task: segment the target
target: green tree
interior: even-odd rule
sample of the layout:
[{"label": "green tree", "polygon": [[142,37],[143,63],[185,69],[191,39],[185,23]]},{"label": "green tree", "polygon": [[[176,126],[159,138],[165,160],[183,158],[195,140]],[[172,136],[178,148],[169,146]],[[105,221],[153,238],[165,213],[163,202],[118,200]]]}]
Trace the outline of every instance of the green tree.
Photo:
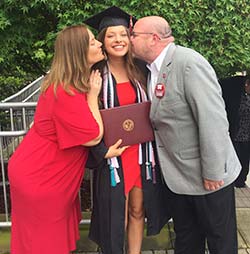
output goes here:
[{"label": "green tree", "polygon": [[12,80],[18,80],[17,85],[20,80],[28,82],[45,73],[49,67],[53,52],[53,44],[56,35],[64,26],[81,23],[88,17],[110,6],[115,5],[134,15],[138,18],[148,15],[158,15],[162,16],[168,20],[173,30],[173,33],[176,39],[176,43],[193,48],[205,56],[214,67],[219,78],[232,75],[239,71],[247,70],[250,73],[250,0],[154,0],[133,0],[129,1],[125,0],[38,0],[1,0],[0,6],[0,87],[4,85],[1,80],[12,77]]}]

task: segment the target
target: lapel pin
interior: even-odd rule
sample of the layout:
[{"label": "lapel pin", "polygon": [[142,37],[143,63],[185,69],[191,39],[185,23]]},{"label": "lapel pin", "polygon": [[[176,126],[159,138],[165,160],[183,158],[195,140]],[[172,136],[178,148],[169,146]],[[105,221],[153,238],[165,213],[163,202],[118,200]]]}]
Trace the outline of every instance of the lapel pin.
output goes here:
[{"label": "lapel pin", "polygon": [[155,96],[158,98],[162,98],[164,96],[165,92],[165,85],[162,83],[158,83],[155,88]]}]

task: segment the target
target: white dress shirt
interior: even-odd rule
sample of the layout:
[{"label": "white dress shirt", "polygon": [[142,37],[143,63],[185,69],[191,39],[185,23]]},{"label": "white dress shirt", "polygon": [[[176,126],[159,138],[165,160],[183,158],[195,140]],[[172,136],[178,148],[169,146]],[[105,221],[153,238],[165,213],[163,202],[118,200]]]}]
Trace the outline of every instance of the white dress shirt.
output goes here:
[{"label": "white dress shirt", "polygon": [[150,71],[150,72],[147,84],[147,88],[149,99],[152,100],[152,99],[156,85],[158,77],[160,70],[162,64],[168,49],[170,45],[169,43],[163,50],[157,58],[152,63],[147,65],[147,67]]}]

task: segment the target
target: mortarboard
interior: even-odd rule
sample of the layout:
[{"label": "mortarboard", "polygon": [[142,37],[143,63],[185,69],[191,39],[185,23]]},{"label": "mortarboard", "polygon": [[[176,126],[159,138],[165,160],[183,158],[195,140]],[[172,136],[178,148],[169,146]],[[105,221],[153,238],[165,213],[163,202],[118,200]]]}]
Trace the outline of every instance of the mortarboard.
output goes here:
[{"label": "mortarboard", "polygon": [[113,6],[91,17],[84,21],[86,24],[99,31],[98,32],[102,31],[101,30],[110,26],[115,26],[122,25],[126,27],[131,28],[136,21],[136,19],[124,11],[119,8],[115,6]]}]

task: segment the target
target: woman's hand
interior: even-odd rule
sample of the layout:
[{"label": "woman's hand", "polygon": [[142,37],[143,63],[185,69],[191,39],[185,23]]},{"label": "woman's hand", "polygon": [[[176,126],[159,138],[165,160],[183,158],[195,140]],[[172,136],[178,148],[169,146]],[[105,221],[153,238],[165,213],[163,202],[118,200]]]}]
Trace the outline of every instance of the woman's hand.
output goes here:
[{"label": "woman's hand", "polygon": [[89,89],[88,95],[98,97],[99,94],[102,86],[102,80],[101,75],[99,71],[100,70],[95,70],[91,72],[89,80],[90,90]]},{"label": "woman's hand", "polygon": [[117,157],[121,155],[129,146],[118,147],[121,145],[122,141],[122,139],[119,139],[115,144],[109,147],[108,151],[105,156],[106,160],[108,158]]}]

